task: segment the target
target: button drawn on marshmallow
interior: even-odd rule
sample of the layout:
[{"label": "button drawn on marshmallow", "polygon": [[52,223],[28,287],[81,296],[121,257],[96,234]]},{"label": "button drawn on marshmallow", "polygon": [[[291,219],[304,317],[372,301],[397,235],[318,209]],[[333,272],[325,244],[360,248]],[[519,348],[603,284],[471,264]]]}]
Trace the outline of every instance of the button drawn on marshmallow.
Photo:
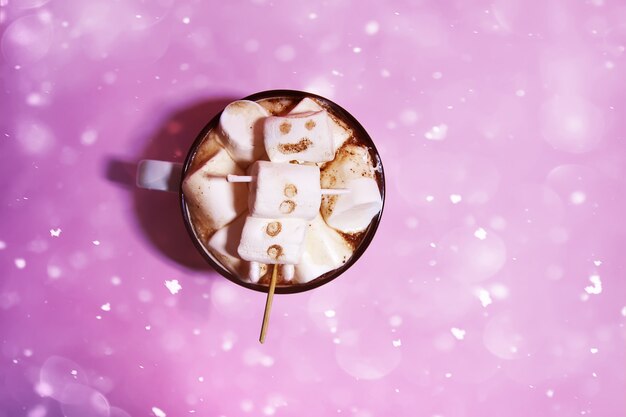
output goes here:
[{"label": "button drawn on marshmallow", "polygon": [[255,217],[274,218],[287,217],[292,218],[313,219],[319,211],[321,201],[320,176],[318,166],[276,163],[265,161],[257,161],[252,167],[251,176],[256,182],[250,187],[249,202],[250,215]]},{"label": "button drawn on marshmallow", "polygon": [[307,221],[302,219],[289,219],[261,218],[248,216],[243,227],[240,243],[237,250],[242,259],[267,264],[295,264],[299,262],[302,255],[303,245],[307,225]]}]

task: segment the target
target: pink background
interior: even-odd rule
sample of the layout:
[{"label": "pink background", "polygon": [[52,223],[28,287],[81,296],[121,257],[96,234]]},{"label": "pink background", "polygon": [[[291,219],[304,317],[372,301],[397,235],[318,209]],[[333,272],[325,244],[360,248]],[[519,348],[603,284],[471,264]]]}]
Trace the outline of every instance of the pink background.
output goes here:
[{"label": "pink background", "polygon": [[[626,222],[625,78],[626,4],[617,0],[545,1],[538,0],[359,2],[112,0],[1,0],[0,155],[0,417],[213,416],[543,416],[625,416]],[[386,167],[388,196],[382,224],[370,249],[348,273],[318,290],[276,298],[266,345],[257,342],[265,296],[237,286],[210,271],[187,239],[175,196],[133,189],[134,164],[143,157],[180,161],[200,128],[230,100],[273,87],[309,90],[338,102],[362,122],[376,142]],[[174,295],[164,283],[176,279],[182,288]]]}]

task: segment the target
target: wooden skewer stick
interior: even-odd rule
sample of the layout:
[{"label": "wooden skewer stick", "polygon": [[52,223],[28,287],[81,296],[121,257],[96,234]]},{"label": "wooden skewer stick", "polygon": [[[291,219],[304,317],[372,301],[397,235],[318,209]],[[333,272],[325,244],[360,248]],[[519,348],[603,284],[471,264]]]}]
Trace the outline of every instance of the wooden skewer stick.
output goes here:
[{"label": "wooden skewer stick", "polygon": [[[233,183],[248,183],[256,181],[255,176],[243,176],[232,174],[227,174],[227,181]],[[321,189],[321,194],[332,195],[337,195],[348,194],[351,190],[344,188],[339,188],[335,189]]]},{"label": "wooden skewer stick", "polygon": [[273,269],[270,285],[266,301],[261,331],[259,339],[260,343],[264,343],[266,337],[269,321],[271,308],[276,285],[278,268],[278,264],[274,264]]}]

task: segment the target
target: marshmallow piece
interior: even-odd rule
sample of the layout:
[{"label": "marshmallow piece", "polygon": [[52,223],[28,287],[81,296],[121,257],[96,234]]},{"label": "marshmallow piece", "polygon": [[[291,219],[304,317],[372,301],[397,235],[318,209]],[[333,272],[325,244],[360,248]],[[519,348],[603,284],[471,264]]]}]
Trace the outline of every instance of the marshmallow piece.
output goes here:
[{"label": "marshmallow piece", "polygon": [[264,141],[267,154],[272,162],[288,162],[294,160],[310,162],[323,162],[334,159],[335,149],[327,112],[322,110],[317,112],[308,112],[280,117],[272,116],[265,119],[264,128]]},{"label": "marshmallow piece", "polygon": [[[329,118],[335,151],[341,147],[345,141],[349,139],[352,135],[352,130],[342,121],[337,119],[330,114],[329,113]],[[289,115],[295,115],[303,113],[312,112],[323,110],[323,107],[312,98],[306,97],[299,102],[290,112]]]},{"label": "marshmallow piece", "polygon": [[241,238],[242,232],[246,217],[245,215],[240,215],[231,223],[215,232],[207,241],[207,246],[216,261],[222,265],[235,275],[244,277],[248,274],[244,265],[246,263],[242,261],[237,252],[238,245]]},{"label": "marshmallow piece", "polygon": [[214,230],[219,229],[229,223],[246,210],[247,190],[247,184],[229,183],[226,178],[227,174],[242,175],[244,172],[221,146],[215,144],[215,152],[199,169],[187,176],[183,183],[183,192],[188,205],[202,224],[206,224],[208,228]]},{"label": "marshmallow piece", "polygon": [[286,281],[292,281],[294,277],[295,273],[295,268],[293,264],[284,264],[282,265],[281,266],[282,278]]},{"label": "marshmallow piece", "polygon": [[246,167],[255,160],[262,158],[265,154],[263,142],[263,119],[269,116],[268,111],[263,107],[255,102],[246,100],[238,100],[227,105],[220,117],[220,127],[223,134],[222,140],[224,145],[233,159],[242,166]]},{"label": "marshmallow piece", "polygon": [[251,216],[266,218],[291,218],[312,219],[318,214],[321,201],[320,178],[320,172],[318,167],[314,165],[303,165],[283,163],[276,163],[265,161],[257,161],[252,167],[251,176],[256,178],[256,182],[251,183],[249,198],[249,211]]},{"label": "marshmallow piece", "polygon": [[370,223],[372,219],[382,208],[382,200],[377,182],[374,178],[361,177],[363,178],[350,179],[345,182],[345,187],[351,191],[345,194],[324,196],[322,200],[321,212],[327,224],[335,229],[345,233],[353,233],[363,231]]},{"label": "marshmallow piece", "polygon": [[261,218],[248,216],[245,221],[239,246],[238,253],[242,259],[268,264],[295,264],[299,262],[302,254],[304,240],[308,221],[300,219],[289,219]]},{"label": "marshmallow piece", "polygon": [[334,160],[325,165],[321,173],[321,187],[327,189],[342,188],[346,188],[346,183],[348,180],[366,177],[371,178],[375,178],[375,172],[372,159],[367,148],[359,145],[349,144],[342,147],[337,153]]},{"label": "marshmallow piece", "polygon": [[316,218],[309,223],[304,245],[304,251],[301,259],[299,263],[295,265],[295,274],[294,281],[298,283],[306,283],[318,277],[343,265],[352,255],[353,251],[351,247],[341,235],[326,224],[319,214]]}]

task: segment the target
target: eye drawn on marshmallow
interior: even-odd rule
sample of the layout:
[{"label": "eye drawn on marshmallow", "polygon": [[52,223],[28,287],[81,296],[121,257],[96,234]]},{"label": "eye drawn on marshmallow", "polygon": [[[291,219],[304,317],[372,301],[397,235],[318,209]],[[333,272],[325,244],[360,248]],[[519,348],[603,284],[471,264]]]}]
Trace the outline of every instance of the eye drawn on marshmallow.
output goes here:
[{"label": "eye drawn on marshmallow", "polygon": [[281,133],[284,134],[288,134],[291,130],[291,124],[288,122],[284,122],[282,123],[281,123],[279,128]]}]

